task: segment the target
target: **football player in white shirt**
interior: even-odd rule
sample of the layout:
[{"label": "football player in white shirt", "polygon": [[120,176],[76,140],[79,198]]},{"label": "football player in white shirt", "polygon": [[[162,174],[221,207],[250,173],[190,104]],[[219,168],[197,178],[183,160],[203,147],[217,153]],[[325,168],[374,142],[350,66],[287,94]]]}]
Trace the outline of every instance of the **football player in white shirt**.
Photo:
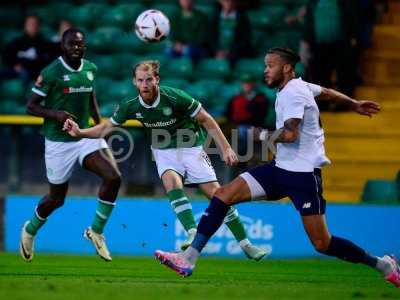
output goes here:
[{"label": "football player in white shirt", "polygon": [[[370,117],[380,111],[379,105],[371,101],[357,101],[337,91],[321,87],[295,78],[295,65],[300,59],[292,50],[284,48],[272,48],[265,57],[265,79],[267,86],[278,89],[275,107],[277,116],[276,125],[277,130],[273,135],[277,150],[274,161],[251,169],[239,176],[230,183],[218,189],[206,211],[200,220],[196,237],[189,248],[181,253],[173,253],[157,250],[155,255],[158,260],[181,275],[186,276],[191,275],[197,259],[207,242],[220,226],[230,206],[239,203],[262,197],[269,199],[279,199],[285,197],[289,197],[300,214],[306,233],[317,251],[326,255],[335,257],[349,262],[365,264],[381,272],[386,280],[400,288],[400,270],[398,264],[393,256],[376,257],[371,255],[350,241],[330,234],[325,219],[325,209],[326,203],[322,193],[322,186],[321,167],[331,162],[325,155],[324,144],[324,136],[319,117],[319,111],[315,99],[322,101],[334,101],[347,104],[350,110]],[[262,131],[259,135],[260,139],[268,138],[268,132]]]}]

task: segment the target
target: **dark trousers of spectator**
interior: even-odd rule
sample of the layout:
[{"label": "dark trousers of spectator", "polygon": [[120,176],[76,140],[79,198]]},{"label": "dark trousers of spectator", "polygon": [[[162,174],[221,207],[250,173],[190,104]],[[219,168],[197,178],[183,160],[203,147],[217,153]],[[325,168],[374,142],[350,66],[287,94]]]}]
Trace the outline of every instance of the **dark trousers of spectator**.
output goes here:
[{"label": "dark trousers of spectator", "polygon": [[343,43],[339,43],[335,44],[320,44],[315,46],[312,51],[313,55],[311,66],[312,80],[315,83],[328,88],[333,87],[332,76],[334,71],[336,71],[336,88],[341,92],[349,96],[353,96],[354,89],[357,81],[358,59],[358,51]]}]

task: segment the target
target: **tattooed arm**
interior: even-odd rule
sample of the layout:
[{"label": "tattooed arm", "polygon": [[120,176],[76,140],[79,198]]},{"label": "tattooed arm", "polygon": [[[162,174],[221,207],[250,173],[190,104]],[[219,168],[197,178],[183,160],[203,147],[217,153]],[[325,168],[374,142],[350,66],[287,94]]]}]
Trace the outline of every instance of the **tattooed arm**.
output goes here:
[{"label": "tattooed arm", "polygon": [[273,139],[274,143],[291,143],[295,142],[298,138],[299,134],[299,126],[302,120],[303,119],[301,119],[293,118],[289,119],[284,122],[284,126],[276,131],[272,136],[276,138]]},{"label": "tattooed arm", "polygon": [[274,144],[279,143],[291,143],[295,142],[298,138],[299,134],[299,126],[302,120],[297,118],[290,118],[284,122],[284,126],[278,130],[270,132],[267,130],[260,128],[253,128],[253,132],[255,140],[265,140],[267,139]]}]

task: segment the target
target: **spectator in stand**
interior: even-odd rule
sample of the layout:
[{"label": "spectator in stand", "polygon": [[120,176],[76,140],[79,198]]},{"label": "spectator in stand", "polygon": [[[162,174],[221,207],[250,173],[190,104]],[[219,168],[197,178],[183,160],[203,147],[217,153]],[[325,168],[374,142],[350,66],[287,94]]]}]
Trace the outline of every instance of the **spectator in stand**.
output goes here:
[{"label": "spectator in stand", "polygon": [[254,50],[251,41],[251,26],[247,14],[243,11],[236,10],[236,0],[219,0],[219,6],[212,22],[212,26],[210,32],[209,43],[210,51],[214,57],[224,59],[228,59],[232,66],[241,58],[250,57],[254,56]]},{"label": "spectator in stand", "polygon": [[361,27],[360,18],[360,1],[336,0],[310,0],[307,5],[307,9],[305,17],[305,30],[304,39],[300,48],[303,63],[308,64],[307,58],[310,58],[309,65],[311,80],[317,84],[328,87],[333,87],[332,74],[335,69],[337,80],[336,84],[339,91],[350,96],[353,94],[356,83],[356,77],[358,66],[360,27]]},{"label": "spectator in stand", "polygon": [[253,127],[264,127],[265,119],[268,112],[268,101],[263,93],[258,91],[256,79],[253,75],[244,73],[240,76],[242,91],[241,93],[233,97],[229,104],[227,115],[230,122],[238,126]]},{"label": "spectator in stand", "polygon": [[62,55],[61,46],[61,39],[64,32],[69,29],[72,28],[72,23],[67,20],[63,19],[59,21],[58,30],[57,34],[56,34],[51,38],[50,49],[50,53],[49,53],[51,61],[52,61]]},{"label": "spectator in stand", "polygon": [[[243,73],[240,78],[242,89],[241,93],[233,97],[230,102],[227,109],[227,118],[231,124],[235,126],[238,131],[238,147],[237,151],[239,155],[246,155],[248,150],[247,147],[248,134],[252,127],[265,127],[265,122],[269,109],[269,104],[265,95],[258,90],[257,85],[257,78],[249,74]],[[255,161],[247,161],[245,162],[239,162],[238,166],[233,168],[233,176],[240,172]],[[251,155],[257,160],[259,155],[260,149],[258,142],[254,149],[256,155]]]},{"label": "spectator in stand", "polygon": [[172,45],[166,48],[167,54],[171,57],[188,57],[192,59],[195,64],[200,59],[205,56],[206,52],[207,38],[207,25],[208,21],[206,15],[194,7],[194,0],[178,0],[181,8],[178,14],[173,18],[171,18],[171,37]]},{"label": "spectator in stand", "polygon": [[289,26],[293,27],[302,26],[304,22],[304,18],[307,10],[306,5],[302,5],[296,10],[294,14],[290,14],[285,17],[285,23]]},{"label": "spectator in stand", "polygon": [[0,73],[0,78],[3,79],[19,78],[23,81],[25,86],[27,87],[31,81],[37,77],[42,69],[46,66],[49,61],[48,48],[49,43],[40,32],[40,22],[39,17],[32,15],[26,17],[24,25],[24,34],[11,41],[5,48],[3,55],[3,61],[6,67]]}]

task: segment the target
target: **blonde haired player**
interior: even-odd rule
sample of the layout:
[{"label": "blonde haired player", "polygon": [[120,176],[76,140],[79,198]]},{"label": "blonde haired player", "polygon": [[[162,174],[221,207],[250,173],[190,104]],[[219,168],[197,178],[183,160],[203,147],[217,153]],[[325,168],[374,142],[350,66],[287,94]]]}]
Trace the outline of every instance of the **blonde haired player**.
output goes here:
[{"label": "blonde haired player", "polygon": [[[182,244],[181,248],[186,249],[192,241],[197,231],[197,227],[190,202],[183,189],[184,185],[197,185],[210,200],[220,186],[217,180],[215,172],[206,153],[203,149],[203,144],[207,133],[212,136],[222,153],[224,162],[230,166],[237,162],[237,157],[215,120],[204,110],[199,102],[182,90],[164,86],[160,86],[159,65],[158,61],[143,61],[135,66],[133,72],[133,83],[140,94],[135,98],[122,101],[112,117],[98,125],[88,129],[80,129],[74,121],[66,120],[64,128],[72,136],[77,137],[96,138],[103,136],[115,126],[119,126],[129,119],[135,119],[141,122],[146,130],[152,135],[152,150],[157,166],[158,172],[168,196],[171,205],[179,220],[188,234],[188,239]],[[244,227],[240,220],[236,209],[232,209],[226,214],[225,223],[231,231],[247,257],[258,261],[266,255],[265,251],[251,244],[247,237]]]}]

